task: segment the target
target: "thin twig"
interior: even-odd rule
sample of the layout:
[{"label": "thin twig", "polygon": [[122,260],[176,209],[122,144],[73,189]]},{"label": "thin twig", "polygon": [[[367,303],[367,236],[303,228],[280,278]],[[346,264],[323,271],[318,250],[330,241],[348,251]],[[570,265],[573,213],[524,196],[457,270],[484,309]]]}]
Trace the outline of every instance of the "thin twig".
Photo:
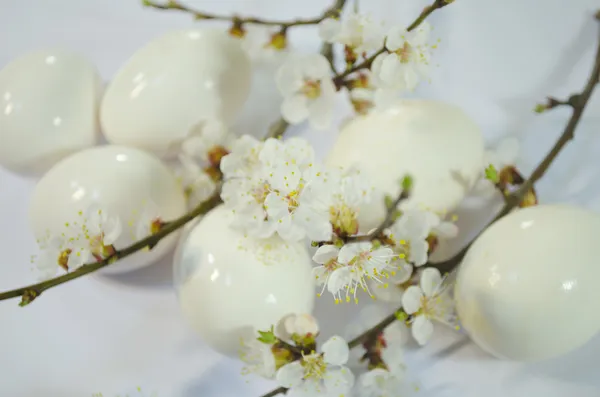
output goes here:
[{"label": "thin twig", "polygon": [[189,222],[213,208],[221,202],[218,192],[211,198],[183,216],[175,220],[169,222],[157,233],[135,243],[98,262],[86,264],[73,271],[63,275],[35,284],[0,293],[0,300],[4,300],[21,297],[22,299],[22,305],[28,304],[40,295],[47,290],[105,267],[113,265],[119,260],[151,246],[155,246],[158,242],[183,226]]},{"label": "thin twig", "polygon": [[[282,118],[280,118],[272,124],[269,128],[268,135],[267,133],[266,138],[275,138],[277,139],[283,136],[290,124]],[[326,57],[333,69],[334,58],[333,45],[330,43],[323,43],[320,53]],[[335,4],[329,10],[337,10],[337,14],[342,11],[347,1],[348,0],[336,0]],[[327,12],[323,15],[327,14]]]},{"label": "thin twig", "polygon": [[[358,346],[364,343],[368,340],[373,336],[381,332],[386,328],[397,320],[396,311],[383,319],[379,323],[372,327],[353,339],[348,343],[349,348],[353,348]],[[397,311],[403,310],[401,307]]]},{"label": "thin twig", "polygon": [[410,189],[402,189],[401,193],[397,197],[386,209],[386,215],[384,219],[375,230],[365,235],[349,236],[344,239],[345,243],[352,242],[360,242],[371,241],[379,237],[383,232],[386,229],[392,225],[394,221],[394,216],[397,210],[398,205],[402,202],[406,200],[410,197]]},{"label": "thin twig", "polygon": [[285,29],[295,26],[315,25],[327,18],[338,16],[342,7],[337,5],[347,0],[336,0],[333,6],[327,9],[318,17],[306,19],[297,19],[288,21],[280,20],[269,20],[253,17],[228,16],[209,13],[199,11],[184,5],[180,2],[171,0],[164,3],[157,3],[150,0],[143,0],[143,5],[152,8],[163,10],[168,10],[179,11],[191,14],[196,20],[206,20],[229,21],[239,24],[256,24],[268,26],[278,26]]},{"label": "thin twig", "polygon": [[[533,187],[536,182],[544,176],[550,166],[565,146],[569,142],[574,138],[574,133],[584,111],[600,78],[600,29],[599,29],[598,40],[594,65],[589,78],[582,92],[578,94],[574,94],[566,101],[557,101],[561,103],[565,103],[572,108],[572,114],[562,134],[549,152],[535,169],[527,180],[521,185],[519,189],[506,198],[506,203],[502,209],[490,224],[496,221],[506,215],[513,209],[519,205],[525,196]],[[436,267],[443,273],[450,272],[459,265],[466,254],[470,246],[470,244],[465,247],[457,254],[449,260],[436,264],[432,264],[432,267]],[[596,19],[600,22],[600,16],[596,14]]]},{"label": "thin twig", "polygon": [[[362,62],[354,66],[335,76],[333,80],[338,89],[344,86],[346,77],[360,70],[369,68],[375,59],[381,54],[388,52],[385,46],[380,49]],[[432,4],[424,8],[418,17],[405,29],[410,32],[418,27],[430,15],[435,11],[444,7],[450,4],[450,2],[443,0],[435,0]]]},{"label": "thin twig", "polygon": [[280,394],[286,394],[288,390],[288,389],[284,387],[280,387],[278,388],[273,390],[261,396],[262,397],[272,397],[276,396]]}]

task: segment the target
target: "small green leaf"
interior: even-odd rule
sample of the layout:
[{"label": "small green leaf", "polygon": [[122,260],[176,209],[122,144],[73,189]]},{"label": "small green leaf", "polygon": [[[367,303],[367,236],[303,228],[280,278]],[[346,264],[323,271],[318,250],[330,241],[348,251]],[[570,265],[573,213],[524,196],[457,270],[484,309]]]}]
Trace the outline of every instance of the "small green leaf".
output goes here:
[{"label": "small green leaf", "polygon": [[396,209],[392,214],[391,219],[394,221],[398,220],[402,215],[404,213],[400,210]]},{"label": "small green leaf", "polygon": [[272,325],[270,331],[258,331],[258,332],[260,336],[256,339],[259,341],[266,344],[273,344],[277,342],[277,338],[274,333],[274,328]]},{"label": "small green leaf", "polygon": [[545,104],[537,104],[534,109],[534,112],[538,113],[542,113],[546,111],[548,108],[549,107]]},{"label": "small green leaf", "polygon": [[145,6],[151,6],[153,5],[151,0],[142,0],[142,5]]},{"label": "small green leaf", "polygon": [[400,310],[395,313],[395,315],[397,320],[401,322],[405,322],[408,318],[408,316],[404,311]]},{"label": "small green leaf", "polygon": [[495,184],[499,182],[499,176],[497,171],[494,166],[491,163],[485,170],[485,177],[493,183]]},{"label": "small green leaf", "polygon": [[403,177],[401,181],[401,186],[404,192],[405,191],[409,191],[412,189],[413,185],[413,180],[411,176],[409,175],[407,175]]},{"label": "small green leaf", "polygon": [[392,207],[394,203],[394,199],[389,195],[385,195],[384,200],[384,201],[386,208],[390,208]]}]

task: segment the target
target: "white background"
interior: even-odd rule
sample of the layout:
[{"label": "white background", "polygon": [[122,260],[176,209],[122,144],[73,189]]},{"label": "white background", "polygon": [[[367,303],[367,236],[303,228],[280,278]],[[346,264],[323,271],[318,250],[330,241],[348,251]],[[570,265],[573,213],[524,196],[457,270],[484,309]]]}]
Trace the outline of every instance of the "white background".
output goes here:
[{"label": "white background", "polygon": [[[48,292],[28,308],[19,308],[16,300],[0,302],[0,397],[87,397],[100,391],[107,397],[132,391],[138,386],[161,397],[254,397],[272,389],[273,383],[239,375],[240,365],[209,350],[187,327],[180,315],[172,288],[170,261],[133,274],[114,278],[86,277]],[[562,109],[539,117],[530,111],[546,94],[562,97],[581,88],[592,64],[592,52],[597,36],[592,16],[598,0],[458,0],[430,18],[441,41],[432,84],[417,91],[419,96],[443,99],[460,104],[481,126],[490,144],[502,135],[513,134],[521,139],[524,149],[519,164],[528,172],[547,150],[564,125],[568,112]],[[134,51],[161,33],[194,24],[188,15],[143,9],[137,0],[0,0],[0,67],[26,51],[55,45],[80,51],[93,61],[107,81]],[[422,384],[421,396],[516,397],[600,396],[600,337],[563,359],[531,365],[502,362],[491,358],[461,336],[440,328],[432,344],[424,349],[409,347],[408,364]],[[543,202],[566,200],[600,210],[600,142],[600,94],[596,95],[582,122],[575,142],[563,153],[545,181],[538,186]],[[16,287],[34,281],[29,258],[36,249],[27,225],[28,198],[35,182],[0,170],[0,290]],[[285,18],[316,15],[330,3],[325,0],[241,0],[195,1],[187,2],[205,10]],[[363,0],[361,7],[390,22],[406,22],[413,19],[427,2],[420,0]],[[341,332],[348,314],[357,313],[355,306],[334,307],[326,299],[318,302],[317,314],[323,321],[324,333]],[[297,28],[292,35],[294,43],[304,51],[317,47],[317,35],[311,28]],[[324,153],[337,132],[301,132],[316,142],[320,153]],[[590,302],[590,307],[574,308],[582,315],[598,315],[597,302]],[[348,107],[340,104],[340,116]]]}]

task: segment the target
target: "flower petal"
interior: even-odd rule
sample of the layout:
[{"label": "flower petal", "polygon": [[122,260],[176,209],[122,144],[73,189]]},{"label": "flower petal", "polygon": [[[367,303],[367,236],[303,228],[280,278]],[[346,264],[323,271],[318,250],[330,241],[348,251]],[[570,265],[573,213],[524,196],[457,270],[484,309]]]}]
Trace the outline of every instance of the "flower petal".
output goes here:
[{"label": "flower petal", "polygon": [[417,312],[421,307],[421,299],[423,296],[423,292],[420,287],[414,286],[409,286],[404,293],[402,299],[402,304],[404,311],[408,314],[413,314]]},{"label": "flower petal", "polygon": [[432,336],[434,328],[432,323],[425,315],[417,316],[412,324],[411,331],[413,336],[418,343],[422,346],[426,344]]},{"label": "flower petal", "polygon": [[352,282],[352,277],[351,268],[347,266],[344,266],[333,271],[330,276],[327,284],[327,288],[330,293],[334,295],[338,294],[340,290],[348,285]]},{"label": "flower petal", "polygon": [[299,67],[295,64],[296,60],[291,58],[290,57],[278,70],[275,77],[277,86],[280,92],[284,97],[288,97],[298,92],[302,87],[304,83],[302,73]]},{"label": "flower petal", "polygon": [[122,227],[120,219],[121,218],[115,217],[108,219],[104,226],[103,231],[104,233],[103,244],[107,246],[112,245],[116,242],[121,235],[122,231]]},{"label": "flower petal", "polygon": [[435,295],[438,291],[441,284],[442,280],[441,274],[439,270],[434,268],[426,268],[422,272],[420,280],[420,285],[424,295],[427,297],[431,297]]},{"label": "flower petal", "polygon": [[427,241],[423,240],[411,240],[410,256],[410,260],[416,267],[421,266],[427,263],[428,257],[428,252],[429,246]]},{"label": "flower petal", "polygon": [[276,375],[276,379],[280,386],[288,388],[296,387],[302,384],[304,375],[304,369],[299,361],[295,361],[285,365],[278,370]]},{"label": "flower petal", "polygon": [[350,369],[346,367],[341,368],[336,370],[328,370],[325,375],[323,380],[325,388],[328,394],[332,396],[343,396],[347,394],[352,388],[354,384],[355,380],[354,375]]},{"label": "flower petal", "polygon": [[310,125],[316,129],[322,130],[328,128],[331,124],[333,117],[333,108],[334,104],[331,97],[322,96],[308,103],[309,117]]},{"label": "flower petal", "polygon": [[320,79],[325,78],[330,76],[330,65],[327,59],[323,55],[316,53],[304,56],[301,62],[300,62],[304,76],[310,79]]},{"label": "flower petal", "polygon": [[317,285],[323,285],[327,280],[328,275],[329,271],[325,266],[319,266],[312,269],[313,276],[315,277],[315,281]]},{"label": "flower petal", "polygon": [[435,234],[440,237],[445,239],[449,239],[457,237],[459,230],[458,226],[453,223],[449,222],[441,222],[434,230]]},{"label": "flower petal", "polygon": [[383,60],[381,66],[380,78],[382,82],[388,84],[394,88],[404,88],[406,84],[403,71],[403,66],[400,61],[396,54],[388,54]]},{"label": "flower petal", "polygon": [[327,263],[331,260],[337,258],[338,252],[339,254],[339,249],[333,245],[324,245],[319,247],[312,258],[315,262],[319,264],[323,264]]},{"label": "flower petal", "polygon": [[340,32],[341,28],[341,21],[331,18],[327,18],[320,23],[318,29],[319,27],[319,35],[322,40],[330,43],[336,41],[337,36]]},{"label": "flower petal", "polygon": [[395,51],[403,47],[406,40],[407,33],[406,29],[400,26],[393,26],[388,32],[386,42],[385,44],[387,49],[391,51]]},{"label": "flower petal", "polygon": [[292,124],[297,124],[301,122],[306,119],[309,115],[308,104],[308,98],[301,94],[293,94],[295,95],[285,97],[282,103],[281,108],[282,117],[288,122]]},{"label": "flower petal", "polygon": [[289,242],[295,242],[300,240],[305,237],[306,234],[304,229],[294,222],[293,221],[291,214],[287,214],[280,219],[276,224],[276,229],[281,238]]},{"label": "flower petal", "polygon": [[347,342],[341,337],[337,335],[332,337],[323,344],[321,349],[324,355],[324,359],[326,363],[333,365],[343,365],[347,363],[349,356],[349,348]]},{"label": "flower petal", "polygon": [[269,217],[277,220],[287,216],[289,216],[288,203],[283,196],[279,193],[275,192],[271,192],[266,196],[264,204],[265,209]]}]

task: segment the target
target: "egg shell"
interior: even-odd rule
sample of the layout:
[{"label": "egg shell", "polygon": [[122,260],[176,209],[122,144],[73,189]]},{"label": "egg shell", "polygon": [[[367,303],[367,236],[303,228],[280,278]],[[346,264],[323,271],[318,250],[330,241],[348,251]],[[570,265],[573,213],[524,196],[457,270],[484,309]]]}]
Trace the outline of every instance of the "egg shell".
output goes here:
[{"label": "egg shell", "polygon": [[[111,217],[119,216],[124,231],[115,244],[116,249],[122,249],[137,241],[136,228],[146,209],[156,208],[161,219],[165,221],[173,220],[186,212],[185,197],[182,189],[169,169],[156,157],[139,149],[110,145],[88,149],[75,154],[56,164],[37,184],[32,195],[29,210],[30,225],[36,238],[43,239],[48,235],[54,236],[63,233],[67,230],[66,223],[72,225],[76,222],[81,225],[85,219],[85,215],[80,215],[78,211],[84,212],[94,202]],[[146,266],[161,258],[175,246],[178,232],[160,241],[151,251],[140,251],[101,270],[101,272],[110,274],[126,272]]]},{"label": "egg shell", "polygon": [[384,195],[398,196],[400,189],[400,181],[405,174],[412,176],[414,183],[410,199],[405,201],[402,208],[413,207],[425,208],[440,213],[453,210],[461,201],[481,174],[483,167],[484,144],[480,129],[460,108],[444,102],[424,100],[402,100],[383,111],[375,111],[363,116],[358,116],[344,126],[326,160],[327,165],[345,168],[356,166],[365,176],[374,189],[373,200],[361,208],[359,220],[361,230],[366,231],[378,226],[385,216]]},{"label": "egg shell", "polygon": [[163,155],[171,155],[176,151],[181,140],[198,124],[209,119],[217,119],[226,123],[232,123],[248,96],[251,78],[250,62],[240,43],[221,30],[195,28],[170,32],[152,41],[135,53],[118,72],[107,88],[101,107],[101,122],[104,134],[109,142],[137,147]]},{"label": "egg shell", "polygon": [[94,145],[99,137],[98,109],[103,89],[103,83],[94,66],[79,54],[60,49],[46,49],[25,54],[8,63],[0,72],[0,165],[14,172],[28,176],[36,176],[42,174],[58,161],[74,152]]},{"label": "egg shell", "polygon": [[500,358],[522,361],[536,361],[556,357],[567,353],[584,344],[600,330],[600,316],[594,315],[600,307],[600,290],[597,285],[600,278],[597,253],[597,237],[600,230],[600,214],[569,205],[541,205],[513,212],[493,224],[476,239],[466,255],[458,271],[455,293],[458,314],[463,327],[481,348]]},{"label": "egg shell", "polygon": [[210,347],[226,355],[238,356],[241,339],[258,330],[268,329],[286,315],[292,313],[311,313],[314,305],[315,287],[311,259],[303,243],[287,243],[278,237],[273,237],[267,240],[259,240],[248,237],[228,226],[232,215],[231,211],[221,205],[210,212],[182,238],[175,257],[174,277],[178,290],[179,304],[186,319]]}]

